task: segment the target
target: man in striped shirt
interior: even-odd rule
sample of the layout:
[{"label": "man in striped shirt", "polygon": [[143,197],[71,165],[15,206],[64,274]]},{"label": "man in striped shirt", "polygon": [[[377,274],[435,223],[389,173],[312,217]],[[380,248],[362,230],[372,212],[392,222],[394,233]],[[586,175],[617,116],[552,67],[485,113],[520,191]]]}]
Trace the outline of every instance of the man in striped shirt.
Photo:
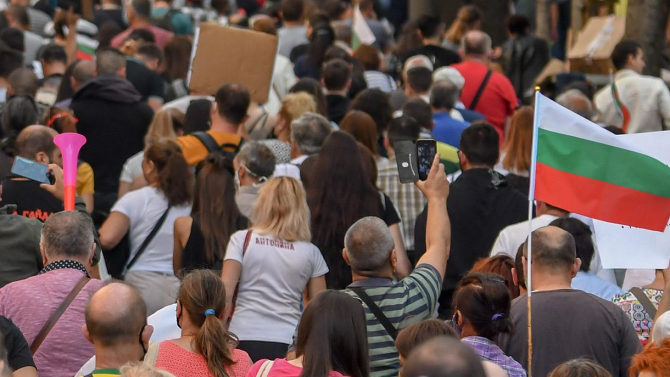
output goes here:
[{"label": "man in striped shirt", "polygon": [[428,213],[426,239],[426,252],[417,263],[417,267],[409,276],[398,282],[393,282],[393,272],[397,261],[392,237],[385,223],[376,217],[366,217],[355,223],[346,234],[343,256],[352,269],[353,283],[345,289],[346,293],[360,299],[363,303],[366,314],[371,374],[372,377],[386,377],[397,376],[400,368],[398,354],[394,342],[397,331],[430,317],[435,310],[449,253],[450,237],[450,224],[446,208],[446,202],[449,192],[449,186],[444,170],[437,155],[430,170],[428,180],[415,183],[428,199]]}]

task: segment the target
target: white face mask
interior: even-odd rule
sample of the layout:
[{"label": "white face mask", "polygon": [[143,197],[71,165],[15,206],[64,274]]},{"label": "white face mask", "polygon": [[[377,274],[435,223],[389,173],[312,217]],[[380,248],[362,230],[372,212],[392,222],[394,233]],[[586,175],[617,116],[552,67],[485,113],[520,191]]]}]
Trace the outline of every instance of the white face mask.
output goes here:
[{"label": "white face mask", "polygon": [[235,171],[234,178],[235,191],[238,192],[241,185],[240,182],[239,174],[239,170],[242,169],[241,165],[239,169]]}]

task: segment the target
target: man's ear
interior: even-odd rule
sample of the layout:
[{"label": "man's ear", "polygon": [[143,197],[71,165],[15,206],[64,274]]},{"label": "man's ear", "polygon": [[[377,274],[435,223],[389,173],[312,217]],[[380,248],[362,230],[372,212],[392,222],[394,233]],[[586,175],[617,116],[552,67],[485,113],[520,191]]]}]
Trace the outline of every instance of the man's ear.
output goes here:
[{"label": "man's ear", "polygon": [[571,274],[572,272],[572,278],[576,277],[576,276],[580,269],[582,262],[580,258],[575,258],[575,260],[573,264]]},{"label": "man's ear", "polygon": [[45,165],[46,165],[50,164],[50,160],[51,161],[49,157],[44,151],[40,151],[34,156],[34,160],[39,163]]},{"label": "man's ear", "polygon": [[514,286],[519,286],[519,279],[517,273],[518,275],[518,272],[515,267],[512,267],[511,270],[512,278]]},{"label": "man's ear", "polygon": [[142,342],[146,344],[148,344],[152,335],[154,331],[154,327],[151,325],[146,325],[141,335]]},{"label": "man's ear", "polygon": [[90,339],[90,334],[89,332],[86,324],[82,325],[82,332],[84,337],[89,343],[93,344],[93,342],[91,338]]},{"label": "man's ear", "polygon": [[95,242],[93,242],[91,248],[89,259],[89,261],[88,261],[90,266],[93,266],[93,260],[95,251],[97,246]]},{"label": "man's ear", "polygon": [[47,258],[45,249],[43,244],[40,241],[40,251],[41,253],[43,266],[47,266],[48,259]]},{"label": "man's ear", "polygon": [[342,250],[342,254],[344,261],[345,259],[346,264],[350,266],[351,264],[349,260],[349,258],[347,254],[346,248],[343,248]]},{"label": "man's ear", "polygon": [[394,272],[397,265],[397,254],[395,248],[394,248],[391,253],[390,256],[390,263],[393,271],[394,269]]}]

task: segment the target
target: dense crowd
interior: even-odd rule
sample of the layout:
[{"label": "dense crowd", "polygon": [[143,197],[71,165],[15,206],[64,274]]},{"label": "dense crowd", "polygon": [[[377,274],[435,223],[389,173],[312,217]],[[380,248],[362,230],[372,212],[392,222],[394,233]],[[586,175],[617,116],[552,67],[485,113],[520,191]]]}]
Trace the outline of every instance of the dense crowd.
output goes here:
[{"label": "dense crowd", "polygon": [[[648,271],[604,269],[591,219],[540,200],[532,203],[533,220],[528,215],[536,79],[552,57],[565,60],[570,1],[551,0],[552,42],[536,36],[527,1],[519,0],[507,21],[505,39],[482,32],[486,14],[474,4],[461,7],[451,26],[432,14],[408,20],[408,1],[346,0],[103,0],[99,5],[74,1],[12,0],[0,6],[0,377],[144,376],[285,377],[526,377],[670,377],[670,299],[662,295],[670,286],[670,267]],[[578,74],[568,74],[542,90],[560,105],[615,134],[661,131],[670,125],[670,91],[662,79],[644,75],[643,48],[634,40],[621,40],[610,55],[615,72],[609,85],[598,87]],[[277,36],[278,45],[267,102],[258,103],[242,83],[226,83],[214,93],[191,92],[188,80],[195,34],[204,22]],[[427,178],[407,185],[399,181],[397,145],[432,138],[438,148]],[[87,137],[77,163],[75,211],[64,211],[63,155],[53,138],[72,131]],[[15,169],[20,163],[48,173],[40,182]],[[360,43],[366,31],[375,42]]]}]

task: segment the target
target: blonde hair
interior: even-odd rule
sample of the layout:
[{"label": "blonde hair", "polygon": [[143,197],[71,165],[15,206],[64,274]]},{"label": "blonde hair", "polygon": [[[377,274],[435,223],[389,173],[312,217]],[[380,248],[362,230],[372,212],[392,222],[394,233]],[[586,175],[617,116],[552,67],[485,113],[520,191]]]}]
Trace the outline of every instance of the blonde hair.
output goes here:
[{"label": "blonde hair", "polygon": [[530,171],[532,148],[533,126],[533,108],[529,106],[523,106],[516,110],[512,118],[508,136],[505,140],[505,143],[502,150],[505,155],[502,165],[505,170],[516,172],[514,173]]},{"label": "blonde hair", "polygon": [[282,106],[279,113],[280,118],[286,121],[286,125],[290,126],[293,121],[308,112],[316,112],[316,103],[313,97],[309,94],[305,92],[299,92],[297,93],[293,93],[286,95],[282,101]]},{"label": "blonde hair", "polygon": [[153,367],[143,363],[136,363],[134,364],[127,364],[123,366],[120,370],[123,377],[175,377],[174,375],[166,371],[159,369]]},{"label": "blonde hair", "polygon": [[302,241],[311,243],[310,216],[306,200],[306,194],[301,182],[291,177],[277,177],[271,179],[262,186],[252,212],[253,229],[260,234],[273,234],[276,238],[291,242]]},{"label": "blonde hair", "polygon": [[175,131],[175,122],[179,127],[176,128],[182,128],[184,117],[177,109],[162,109],[155,113],[155,114],[145,136],[145,144],[148,145],[162,139],[176,140],[178,135]]}]

